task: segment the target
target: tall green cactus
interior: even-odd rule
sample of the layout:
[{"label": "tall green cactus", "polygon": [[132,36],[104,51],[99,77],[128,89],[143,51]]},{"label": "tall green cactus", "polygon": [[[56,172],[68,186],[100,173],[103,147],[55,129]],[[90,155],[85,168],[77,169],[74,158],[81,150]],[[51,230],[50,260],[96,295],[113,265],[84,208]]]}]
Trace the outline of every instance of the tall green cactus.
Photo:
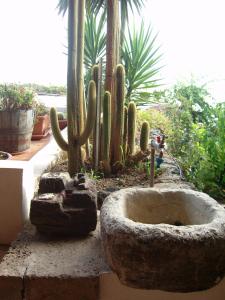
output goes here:
[{"label": "tall green cactus", "polygon": [[88,106],[87,121],[85,127],[83,131],[79,136],[77,135],[70,140],[69,133],[72,129],[70,123],[68,123],[68,144],[64,139],[60,131],[58,123],[57,113],[55,108],[51,108],[50,113],[51,122],[53,135],[56,141],[61,149],[68,152],[68,171],[72,178],[80,169],[80,165],[78,162],[78,156],[76,157],[73,153],[80,153],[77,155],[80,155],[81,148],[80,147],[85,144],[93,128],[95,119],[96,109],[96,89],[94,81],[90,81],[89,85],[88,94]]},{"label": "tall green cactus", "polygon": [[[92,135],[92,153],[93,167],[96,168],[98,164],[98,162],[100,155],[100,141],[99,134],[97,134],[97,130],[99,130],[99,125],[98,123],[100,119],[100,115],[96,115],[95,122]],[[96,92],[99,92],[97,91],[99,76],[99,65],[94,65],[92,68],[92,81],[93,79],[96,85]],[[97,107],[97,103],[96,105],[96,114],[99,113],[101,113]],[[98,137],[98,142],[97,140]]]},{"label": "tall green cactus", "polygon": [[124,108],[124,123],[123,138],[123,151],[124,159],[126,158],[127,148],[127,142],[128,126],[128,110],[126,106]]},{"label": "tall green cactus", "polygon": [[130,156],[134,154],[135,150],[135,144],[136,126],[136,106],[134,102],[130,102],[128,106],[128,137],[127,154]]},{"label": "tall green cactus", "polygon": [[141,130],[140,141],[140,145],[141,151],[145,152],[148,148],[149,138],[149,130],[150,132],[149,123],[146,121],[145,120],[142,124]]},{"label": "tall green cactus", "polygon": [[122,159],[121,152],[121,148],[123,145],[123,141],[124,121],[124,111],[125,91],[125,72],[124,67],[120,64],[121,65],[117,65],[115,74],[116,76],[116,83],[115,87],[116,89],[115,98],[115,102],[116,106],[115,107],[116,111],[115,120],[115,125],[113,139],[114,147],[113,155],[113,159],[114,163],[116,162],[120,162]]},{"label": "tall green cactus", "polygon": [[111,129],[111,95],[109,92],[105,92],[105,93],[103,101],[103,166],[104,172],[106,175],[110,174],[111,170],[110,163],[110,149]]},{"label": "tall green cactus", "polygon": [[76,172],[79,172],[82,164],[81,153],[81,147],[87,140],[93,128],[95,118],[96,102],[96,89],[95,82],[91,81],[89,84],[88,99],[89,97],[87,121],[84,128],[83,101],[84,101],[83,82],[83,65],[84,43],[84,22],[85,0],[81,0],[77,1],[73,0],[68,0],[68,56],[67,79],[67,97],[68,139],[68,144],[64,139],[59,130],[57,116],[55,109],[52,108],[50,113],[53,132],[55,138],[60,147],[68,153],[68,171],[70,176],[74,176]]}]

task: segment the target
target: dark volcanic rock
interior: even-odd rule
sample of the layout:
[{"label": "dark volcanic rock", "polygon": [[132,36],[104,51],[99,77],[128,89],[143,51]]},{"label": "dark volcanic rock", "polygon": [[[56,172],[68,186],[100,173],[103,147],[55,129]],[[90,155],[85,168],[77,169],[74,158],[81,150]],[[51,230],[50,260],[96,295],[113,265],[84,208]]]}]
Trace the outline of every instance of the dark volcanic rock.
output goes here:
[{"label": "dark volcanic rock", "polygon": [[48,193],[58,193],[62,192],[65,188],[66,185],[70,179],[70,177],[68,173],[46,173],[42,175],[39,184],[39,188],[38,192],[39,194]]},{"label": "dark volcanic rock", "polygon": [[[71,180],[67,175],[62,173],[58,174],[46,173],[48,174],[43,175],[40,181],[39,195],[31,201],[30,218],[32,224],[36,226],[37,230],[42,233],[50,235],[86,235],[91,231],[95,230],[97,222],[97,213],[96,202],[97,194],[93,182],[92,182],[82,175],[78,180],[77,178]],[[86,188],[83,190],[79,190],[78,188],[80,184],[84,184]],[[78,184],[75,188],[74,183],[76,179]],[[84,181],[84,183],[79,183],[80,180]],[[89,186],[92,189],[88,189]],[[44,193],[40,193],[44,191]]]},{"label": "dark volcanic rock", "polygon": [[71,207],[76,208],[90,208],[95,209],[96,207],[96,194],[87,190],[82,191],[73,190],[70,196],[71,197],[66,197],[64,200],[64,204]]}]

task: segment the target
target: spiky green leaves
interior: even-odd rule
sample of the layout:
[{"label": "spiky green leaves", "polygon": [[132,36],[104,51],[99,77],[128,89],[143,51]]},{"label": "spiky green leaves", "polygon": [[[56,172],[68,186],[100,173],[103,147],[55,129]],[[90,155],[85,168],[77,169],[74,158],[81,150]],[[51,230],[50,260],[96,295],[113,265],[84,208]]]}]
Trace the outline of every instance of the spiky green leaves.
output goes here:
[{"label": "spiky green leaves", "polygon": [[128,37],[125,38],[123,47],[122,48],[122,60],[125,67],[126,75],[127,90],[126,101],[128,102],[134,100],[139,105],[146,104],[144,103],[149,102],[150,89],[159,85],[160,80],[158,75],[161,68],[159,64],[161,58],[161,54],[159,51],[160,48],[156,45],[156,41],[157,35],[154,35],[151,27],[145,28],[144,23],[142,23],[140,29],[132,32],[128,29]]}]

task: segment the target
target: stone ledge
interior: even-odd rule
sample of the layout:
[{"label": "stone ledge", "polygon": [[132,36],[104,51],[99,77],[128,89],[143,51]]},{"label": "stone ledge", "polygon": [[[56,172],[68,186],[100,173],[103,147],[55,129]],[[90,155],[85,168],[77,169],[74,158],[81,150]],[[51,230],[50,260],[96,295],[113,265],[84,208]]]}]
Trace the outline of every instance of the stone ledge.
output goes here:
[{"label": "stone ledge", "polygon": [[5,300],[25,300],[37,300],[44,299],[71,300],[76,299],[97,300],[99,291],[99,277],[100,273],[108,272],[109,269],[104,260],[100,239],[99,227],[87,237],[83,238],[78,238],[52,239],[42,236],[37,233],[32,225],[28,224],[20,236],[14,243],[0,265],[0,299]]}]

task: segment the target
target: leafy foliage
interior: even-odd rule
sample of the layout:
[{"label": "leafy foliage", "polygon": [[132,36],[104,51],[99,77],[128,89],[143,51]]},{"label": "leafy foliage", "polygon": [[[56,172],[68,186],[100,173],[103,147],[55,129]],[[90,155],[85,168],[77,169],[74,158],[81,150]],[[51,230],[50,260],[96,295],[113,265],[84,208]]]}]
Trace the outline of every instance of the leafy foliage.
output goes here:
[{"label": "leafy foliage", "polygon": [[135,100],[137,105],[141,105],[146,104],[149,100],[151,94],[149,89],[159,86],[159,78],[154,77],[158,74],[161,68],[159,65],[161,55],[159,52],[160,47],[156,46],[156,41],[157,35],[153,35],[152,28],[149,26],[146,31],[143,22],[139,30],[134,30],[132,34],[130,30],[128,30],[128,37],[125,37],[124,44],[122,50],[122,59],[126,70],[127,90],[126,100],[129,102]]},{"label": "leafy foliage", "polygon": [[98,61],[100,57],[105,56],[106,40],[106,35],[104,30],[105,22],[105,13],[103,13],[97,21],[97,17],[92,14],[91,14],[86,18],[85,27],[85,37],[84,62],[85,66],[87,69],[91,69],[93,65],[95,65]]},{"label": "leafy foliage", "polygon": [[220,201],[225,199],[225,153],[224,149],[225,143],[225,103],[212,107],[206,102],[205,98],[208,94],[204,87],[199,87],[194,84],[184,86],[181,84],[174,87],[172,99],[173,107],[168,114],[172,122],[172,130],[168,141],[170,153],[178,159],[182,167],[187,178],[194,183],[197,188],[209,194]]},{"label": "leafy foliage", "polygon": [[106,44],[105,23],[105,13],[103,12],[102,14],[98,16],[94,16],[93,14],[88,15],[86,19],[85,26],[85,38],[84,59],[84,63],[86,71],[85,78],[85,82],[87,87],[87,81],[88,83],[91,79],[91,70],[93,66],[93,65],[97,64],[99,60],[101,57],[105,57]]},{"label": "leafy foliage", "polygon": [[149,122],[150,130],[155,129],[159,129],[165,133],[167,135],[169,135],[171,132],[171,126],[172,128],[171,120],[162,112],[155,109],[148,109],[144,110],[138,110],[137,115],[137,120],[138,128],[140,131],[141,124],[145,121]]},{"label": "leafy foliage", "polygon": [[0,110],[25,110],[30,109],[34,107],[36,103],[35,100],[35,93],[30,89],[15,84],[11,84],[5,85],[7,84],[3,85],[0,85]]}]

